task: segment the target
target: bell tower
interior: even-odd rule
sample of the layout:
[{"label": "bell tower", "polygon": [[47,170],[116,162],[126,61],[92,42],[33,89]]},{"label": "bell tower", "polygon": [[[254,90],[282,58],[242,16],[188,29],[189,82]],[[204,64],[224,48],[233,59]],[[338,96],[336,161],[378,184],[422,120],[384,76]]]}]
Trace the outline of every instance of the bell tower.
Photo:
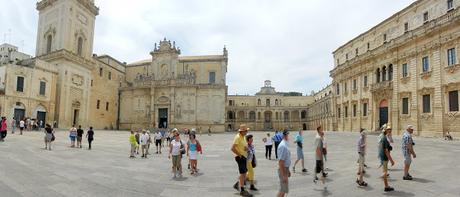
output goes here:
[{"label": "bell tower", "polygon": [[94,0],[42,0],[36,3],[36,8],[39,12],[39,18],[37,35],[36,56],[42,56],[50,54],[54,52],[64,50],[71,53],[86,59],[90,59],[92,57],[93,49],[93,44],[95,24],[95,19],[99,12],[99,8],[95,7]]}]

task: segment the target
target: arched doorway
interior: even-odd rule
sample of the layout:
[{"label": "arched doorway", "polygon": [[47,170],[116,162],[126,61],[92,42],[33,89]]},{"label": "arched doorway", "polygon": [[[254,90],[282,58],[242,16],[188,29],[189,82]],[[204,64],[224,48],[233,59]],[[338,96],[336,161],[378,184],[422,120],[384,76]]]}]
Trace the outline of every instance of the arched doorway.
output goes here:
[{"label": "arched doorway", "polygon": [[306,123],[303,123],[303,130],[307,130],[307,126]]},{"label": "arched doorway", "polygon": [[81,105],[79,101],[73,101],[72,106],[72,124],[75,125],[79,125],[80,121],[79,119],[80,115],[80,107]]},{"label": "arched doorway", "polygon": [[381,101],[379,105],[379,128],[381,128],[384,124],[388,123],[388,101],[384,99],[384,100]]},{"label": "arched doorway", "polygon": [[13,115],[16,121],[19,122],[20,120],[24,119],[25,115],[25,106],[24,104],[20,102],[16,102],[16,103],[13,109]]},{"label": "arched doorway", "polygon": [[264,129],[272,129],[272,112],[270,111],[265,111],[264,114]]},{"label": "arched doorway", "polygon": [[[46,115],[47,111],[45,107],[42,105],[38,105],[34,111],[34,113],[33,117],[37,119],[36,120],[40,127],[41,126],[42,126],[46,124]],[[41,121],[43,122],[40,122]],[[43,124],[40,124],[41,123]]]}]

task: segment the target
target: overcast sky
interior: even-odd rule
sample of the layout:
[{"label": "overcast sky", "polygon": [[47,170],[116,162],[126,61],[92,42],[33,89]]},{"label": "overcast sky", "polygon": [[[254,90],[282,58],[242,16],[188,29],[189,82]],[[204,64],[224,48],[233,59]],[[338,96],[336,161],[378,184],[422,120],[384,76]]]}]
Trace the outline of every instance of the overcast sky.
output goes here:
[{"label": "overcast sky", "polygon": [[[222,49],[225,44],[229,52],[229,61],[227,79],[230,94],[255,94],[263,84],[263,80],[269,79],[277,91],[296,91],[306,93],[319,90],[330,83],[329,72],[333,66],[332,51],[415,1],[413,0],[129,0],[95,0],[101,14],[97,16],[94,52],[98,54],[108,54],[123,62],[132,62],[149,58],[149,52],[154,48],[154,43],[165,37],[181,48],[183,55],[203,55],[222,54]],[[38,14],[34,7],[37,0],[0,0],[0,25],[1,43],[11,29],[11,36],[7,35],[6,41],[19,46],[21,51],[34,55],[35,51]]]}]

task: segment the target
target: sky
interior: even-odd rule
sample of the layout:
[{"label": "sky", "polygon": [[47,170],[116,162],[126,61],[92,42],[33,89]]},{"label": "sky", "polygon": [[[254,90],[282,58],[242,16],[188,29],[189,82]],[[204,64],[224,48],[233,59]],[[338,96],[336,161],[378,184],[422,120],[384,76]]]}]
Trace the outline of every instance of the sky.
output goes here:
[{"label": "sky", "polygon": [[[333,67],[332,52],[339,47],[392,15],[416,0],[129,0],[96,0],[96,4],[100,9],[100,13],[97,17],[93,53],[110,55],[122,62],[133,62],[150,58],[149,52],[153,50],[154,44],[164,38],[176,42],[176,46],[181,48],[182,55],[211,55],[222,54],[224,44],[229,51],[229,57],[227,77],[228,93],[241,95],[254,94],[259,90],[265,80],[271,80],[276,90],[284,92],[293,91],[309,94],[325,87],[332,81],[328,73]],[[35,8],[36,0],[0,0],[0,42],[8,42],[18,46],[20,51],[33,55],[35,54],[38,13]]]}]

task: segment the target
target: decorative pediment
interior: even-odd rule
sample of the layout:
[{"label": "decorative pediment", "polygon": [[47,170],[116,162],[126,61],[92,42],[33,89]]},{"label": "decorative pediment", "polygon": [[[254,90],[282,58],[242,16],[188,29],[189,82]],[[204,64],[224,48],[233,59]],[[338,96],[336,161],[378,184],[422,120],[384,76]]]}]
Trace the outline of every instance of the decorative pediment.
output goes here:
[{"label": "decorative pediment", "polygon": [[76,86],[80,86],[83,85],[84,79],[82,76],[75,74],[73,74],[71,79],[73,84],[78,85]]},{"label": "decorative pediment", "polygon": [[460,70],[460,64],[456,64],[454,65],[448,66],[444,68],[447,73],[451,74],[455,73],[459,68]]},{"label": "decorative pediment", "polygon": [[46,32],[44,33],[44,37],[45,39],[48,35],[52,35],[54,37],[56,33],[56,28],[51,26],[50,26]]},{"label": "decorative pediment", "polygon": [[157,99],[158,103],[167,103],[171,100],[169,98],[165,96],[162,96]]},{"label": "decorative pediment", "polygon": [[400,92],[399,95],[400,98],[411,98],[411,96],[412,92]]},{"label": "decorative pediment", "polygon": [[85,31],[82,29],[80,29],[76,31],[75,34],[75,38],[82,37],[86,42],[87,39]]},{"label": "decorative pediment", "polygon": [[433,94],[434,92],[434,88],[425,87],[419,90],[418,91],[419,94],[422,95]]},{"label": "decorative pediment", "polygon": [[410,76],[408,76],[400,78],[401,83],[403,84],[407,84],[410,80]]},{"label": "decorative pediment", "polygon": [[426,80],[431,77],[432,73],[432,71],[426,71],[428,72],[424,72],[420,74],[421,78],[421,79]]},{"label": "decorative pediment", "polygon": [[446,92],[460,89],[460,82],[451,82],[449,83],[444,85],[444,88]]},{"label": "decorative pediment", "polygon": [[39,77],[39,81],[41,81],[48,82],[48,81],[45,77],[41,77],[40,79]]}]

